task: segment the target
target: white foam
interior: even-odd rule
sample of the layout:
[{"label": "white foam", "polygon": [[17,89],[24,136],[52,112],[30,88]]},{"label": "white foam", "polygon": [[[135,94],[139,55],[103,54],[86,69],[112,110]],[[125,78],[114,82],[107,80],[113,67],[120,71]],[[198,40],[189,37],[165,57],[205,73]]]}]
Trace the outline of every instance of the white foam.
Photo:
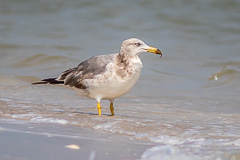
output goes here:
[{"label": "white foam", "polygon": [[178,145],[183,143],[186,141],[181,140],[178,138],[165,135],[160,136],[156,137],[152,137],[149,139],[153,142],[170,145]]},{"label": "white foam", "polygon": [[10,117],[15,118],[22,118],[20,119],[30,118],[36,116],[36,114],[16,114],[18,115],[13,115]]},{"label": "white foam", "polygon": [[235,144],[233,145],[240,146],[240,139],[238,139],[232,143]]},{"label": "white foam", "polygon": [[32,104],[32,102],[27,100],[15,100],[7,98],[0,97],[0,100],[7,102],[14,102],[14,104],[17,103],[23,103],[28,104]]},{"label": "white foam", "polygon": [[95,126],[94,125],[94,129],[106,130],[109,131],[113,132],[113,128],[115,128],[116,124],[120,122],[116,121],[113,121],[115,122],[109,122],[101,124],[99,124]]},{"label": "white foam", "polygon": [[240,139],[236,139],[238,140],[234,140],[230,141],[231,140],[220,141],[218,144],[221,146],[234,146],[239,147],[240,145]]},{"label": "white foam", "polygon": [[135,136],[137,139],[147,139],[149,137],[149,133],[143,133],[139,132],[141,133],[136,133]]},{"label": "white foam", "polygon": [[142,160],[204,160],[203,157],[199,157],[199,156],[188,153],[186,153],[182,151],[178,148],[174,146],[168,145],[165,145],[161,146],[156,146],[148,149],[142,154],[141,159]]},{"label": "white foam", "polygon": [[12,102],[13,100],[6,98],[2,98],[1,96],[0,100],[7,102]]},{"label": "white foam", "polygon": [[33,117],[35,118],[31,118],[31,121],[39,122],[50,123],[63,124],[67,124],[70,122],[68,121],[63,119],[59,119],[47,118],[37,117]]}]

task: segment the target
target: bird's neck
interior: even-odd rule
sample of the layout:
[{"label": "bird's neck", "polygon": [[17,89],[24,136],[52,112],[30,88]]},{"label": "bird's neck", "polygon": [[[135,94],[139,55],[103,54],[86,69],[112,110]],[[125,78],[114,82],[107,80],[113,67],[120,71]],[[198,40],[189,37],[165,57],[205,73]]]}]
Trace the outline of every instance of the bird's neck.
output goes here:
[{"label": "bird's neck", "polygon": [[140,58],[138,57],[140,56],[135,55],[137,56],[130,56],[121,52],[117,55],[116,60],[118,65],[124,66],[133,65],[133,63],[137,63],[142,64],[142,62]]}]

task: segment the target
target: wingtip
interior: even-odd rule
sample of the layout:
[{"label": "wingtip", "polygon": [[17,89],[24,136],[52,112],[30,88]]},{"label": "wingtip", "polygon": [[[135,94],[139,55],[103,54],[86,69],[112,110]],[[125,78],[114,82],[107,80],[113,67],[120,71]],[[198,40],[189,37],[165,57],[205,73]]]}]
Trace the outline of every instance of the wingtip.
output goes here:
[{"label": "wingtip", "polygon": [[44,79],[38,82],[31,83],[33,84],[31,85],[44,84],[62,84],[65,82],[63,81],[59,81],[55,79],[57,78],[46,78],[48,79]]},{"label": "wingtip", "polygon": [[41,81],[39,82],[30,83],[33,85],[44,84],[49,84],[49,82],[43,81]]}]

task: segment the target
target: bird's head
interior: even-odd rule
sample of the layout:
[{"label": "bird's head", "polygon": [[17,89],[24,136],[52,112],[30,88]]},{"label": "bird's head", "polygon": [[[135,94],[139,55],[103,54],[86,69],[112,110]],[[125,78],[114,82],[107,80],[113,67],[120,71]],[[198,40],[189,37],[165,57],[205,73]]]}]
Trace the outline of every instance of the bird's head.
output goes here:
[{"label": "bird's head", "polygon": [[128,39],[124,41],[123,42],[121,46],[120,53],[129,54],[131,54],[128,56],[136,56],[140,55],[140,54],[145,52],[149,52],[157,54],[159,54],[161,58],[162,56],[162,52],[158,49],[154,47],[149,46],[142,41],[142,40],[135,38],[132,38]]}]

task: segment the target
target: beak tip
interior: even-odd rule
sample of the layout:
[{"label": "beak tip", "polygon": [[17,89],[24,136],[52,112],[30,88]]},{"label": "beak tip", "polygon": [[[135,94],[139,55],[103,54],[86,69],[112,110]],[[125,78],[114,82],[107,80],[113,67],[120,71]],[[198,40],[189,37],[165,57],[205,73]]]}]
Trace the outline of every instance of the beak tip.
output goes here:
[{"label": "beak tip", "polygon": [[162,57],[162,53],[159,49],[154,47],[150,47],[149,49],[144,49],[148,52],[154,53],[160,55],[160,59]]},{"label": "beak tip", "polygon": [[155,53],[160,55],[160,59],[162,57],[162,53],[158,48],[157,51]]}]

